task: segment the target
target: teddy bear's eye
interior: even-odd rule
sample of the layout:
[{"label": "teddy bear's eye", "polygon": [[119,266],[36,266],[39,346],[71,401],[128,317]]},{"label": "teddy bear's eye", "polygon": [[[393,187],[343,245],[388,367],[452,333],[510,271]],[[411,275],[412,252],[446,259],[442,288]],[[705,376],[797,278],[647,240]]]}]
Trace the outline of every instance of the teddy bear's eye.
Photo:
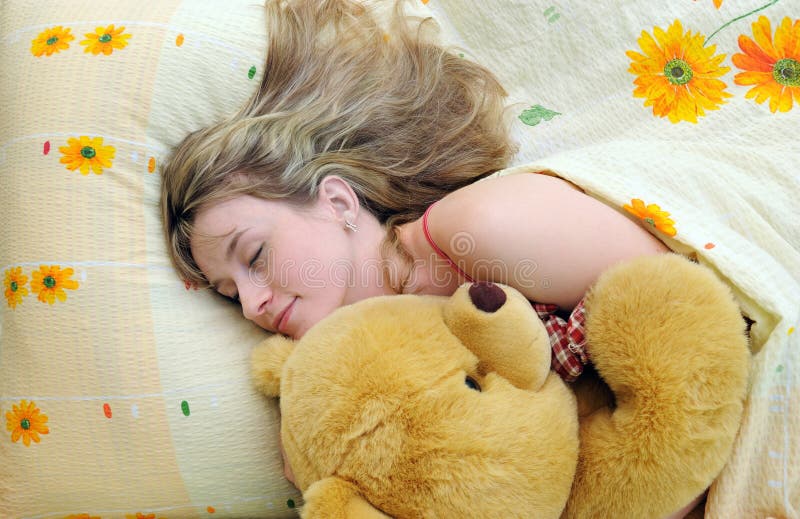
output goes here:
[{"label": "teddy bear's eye", "polygon": [[465,385],[471,389],[476,391],[481,392],[481,388],[477,381],[473,378],[469,376],[468,375],[465,379]]}]

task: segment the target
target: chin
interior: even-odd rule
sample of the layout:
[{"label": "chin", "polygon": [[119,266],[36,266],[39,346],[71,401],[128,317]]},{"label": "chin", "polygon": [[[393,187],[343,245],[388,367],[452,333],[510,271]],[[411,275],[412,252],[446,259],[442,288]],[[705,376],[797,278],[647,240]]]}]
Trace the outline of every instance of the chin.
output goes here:
[{"label": "chin", "polygon": [[301,325],[300,325],[297,330],[287,335],[292,339],[295,340],[299,340],[308,330],[305,326]]}]

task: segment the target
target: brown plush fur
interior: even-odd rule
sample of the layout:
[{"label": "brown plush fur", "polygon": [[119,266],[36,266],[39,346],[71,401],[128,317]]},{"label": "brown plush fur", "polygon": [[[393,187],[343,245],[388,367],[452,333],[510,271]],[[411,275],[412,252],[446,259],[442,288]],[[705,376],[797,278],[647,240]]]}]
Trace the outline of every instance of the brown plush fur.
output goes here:
[{"label": "brown plush fur", "polygon": [[[581,425],[576,397],[549,368],[550,356],[546,332],[523,295],[505,286],[506,302],[495,311],[478,310],[464,285],[452,297],[396,296],[370,299],[336,311],[296,342],[274,335],[254,352],[254,377],[262,391],[281,398],[283,444],[306,502],[300,514],[305,518],[396,518],[578,517],[658,517],[681,507],[704,490],[727,458],[739,421],[746,382],[748,354],[738,311],[725,287],[710,272],[683,259],[666,255],[634,261],[603,275],[589,297],[589,339],[597,368],[615,394],[617,407],[609,407],[608,394],[587,382],[579,386]],[[467,376],[479,384],[480,392],[467,386]]]},{"label": "brown plush fur", "polygon": [[602,408],[581,420],[581,456],[565,517],[661,517],[687,504],[712,482],[727,460],[740,423],[748,377],[749,355],[743,320],[728,288],[709,270],[674,254],[642,259],[612,268],[600,278],[587,297],[587,337],[596,370],[614,394],[617,408]]}]

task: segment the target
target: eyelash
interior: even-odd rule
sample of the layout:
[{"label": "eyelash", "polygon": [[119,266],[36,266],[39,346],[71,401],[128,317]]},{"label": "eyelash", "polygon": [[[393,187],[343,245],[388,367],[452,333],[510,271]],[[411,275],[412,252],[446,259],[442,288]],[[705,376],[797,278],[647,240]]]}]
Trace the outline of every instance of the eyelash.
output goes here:
[{"label": "eyelash", "polygon": [[257,251],[250,261],[249,266],[250,267],[252,268],[254,264],[260,256],[263,250],[263,244],[262,244]]},{"label": "eyelash", "polygon": [[[251,269],[260,256],[263,250],[263,244],[262,244],[252,258],[249,263],[249,266]],[[239,302],[239,298],[238,293],[231,296],[229,297],[233,302],[237,303]]]}]

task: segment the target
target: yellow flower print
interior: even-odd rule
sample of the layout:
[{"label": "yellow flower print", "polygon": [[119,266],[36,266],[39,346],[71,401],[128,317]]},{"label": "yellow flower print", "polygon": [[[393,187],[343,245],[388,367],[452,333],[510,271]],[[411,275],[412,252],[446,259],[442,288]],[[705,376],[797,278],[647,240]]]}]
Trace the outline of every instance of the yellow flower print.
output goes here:
[{"label": "yellow flower print", "polygon": [[41,413],[39,408],[36,407],[34,402],[29,403],[25,400],[21,400],[19,407],[13,404],[13,411],[6,411],[7,429],[11,434],[11,438],[12,442],[16,442],[21,438],[25,446],[30,446],[31,439],[36,443],[40,442],[40,435],[48,434],[50,429],[45,425],[48,420],[47,416]]},{"label": "yellow flower print", "polygon": [[658,27],[654,27],[652,36],[644,30],[637,42],[644,54],[634,51],[626,51],[627,56],[633,61],[627,71],[638,76],[634,81],[636,88],[633,95],[638,98],[645,98],[644,107],[652,106],[654,115],[668,118],[673,123],[684,121],[696,123],[698,116],[704,116],[706,110],[716,110],[731,94],[724,91],[728,86],[718,78],[728,72],[731,68],[720,65],[725,58],[726,54],[714,55],[716,46],[704,47],[704,36],[698,33],[684,32],[680,20],[675,20],[666,32]]},{"label": "yellow flower print", "polygon": [[49,28],[38,34],[36,38],[32,40],[31,51],[34,56],[39,57],[43,55],[49,56],[62,50],[66,50],[69,46],[69,42],[74,39],[70,28],[64,28],[60,25],[55,27]]},{"label": "yellow flower print", "polygon": [[[144,514],[138,511],[135,515],[131,514],[126,514],[126,519],[156,519],[156,515],[154,513],[148,514]],[[157,519],[165,519],[164,517],[160,517]]]},{"label": "yellow flower print", "polygon": [[102,519],[98,516],[91,516],[91,515],[87,513],[83,513],[81,514],[75,514],[65,517],[65,519]]},{"label": "yellow flower print", "polygon": [[5,290],[4,293],[9,307],[13,308],[22,303],[22,298],[28,295],[28,290],[25,285],[27,284],[28,278],[22,272],[21,267],[13,267],[4,271],[5,276],[4,283]]},{"label": "yellow flower print", "polygon": [[734,77],[734,83],[743,86],[754,85],[744,96],[749,99],[755,97],[755,102],[760,104],[769,99],[769,108],[774,114],[776,111],[787,112],[793,107],[793,98],[800,106],[800,19],[793,22],[786,16],[777,27],[773,39],[770,21],[764,15],[751,25],[755,41],[746,35],[739,35],[738,44],[744,54],[734,54],[731,59],[737,67],[743,70]]},{"label": "yellow flower print", "polygon": [[77,281],[70,279],[74,272],[72,268],[66,268],[62,270],[59,266],[55,265],[49,266],[41,265],[38,271],[32,271],[31,291],[38,294],[37,300],[53,305],[56,299],[62,302],[66,300],[67,296],[64,289],[68,289],[72,290],[77,289],[79,285]]},{"label": "yellow flower print", "polygon": [[63,155],[60,160],[70,170],[80,169],[81,174],[88,175],[90,167],[95,174],[99,175],[103,173],[103,168],[111,167],[115,153],[115,149],[112,145],[104,146],[102,137],[95,137],[81,136],[78,138],[68,138],[68,146],[58,147]]},{"label": "yellow flower print", "polygon": [[114,49],[122,49],[126,47],[131,36],[130,34],[122,34],[125,29],[124,25],[117,28],[112,24],[106,27],[97,27],[94,33],[85,33],[87,39],[80,42],[81,45],[85,45],[85,52],[90,52],[96,56],[101,52],[105,55],[111,55]]},{"label": "yellow flower print", "polygon": [[624,203],[623,209],[641,219],[649,225],[670,236],[675,236],[677,232],[674,226],[675,222],[669,218],[670,213],[661,210],[659,206],[655,204],[646,205],[641,199],[631,199],[631,205]]}]

